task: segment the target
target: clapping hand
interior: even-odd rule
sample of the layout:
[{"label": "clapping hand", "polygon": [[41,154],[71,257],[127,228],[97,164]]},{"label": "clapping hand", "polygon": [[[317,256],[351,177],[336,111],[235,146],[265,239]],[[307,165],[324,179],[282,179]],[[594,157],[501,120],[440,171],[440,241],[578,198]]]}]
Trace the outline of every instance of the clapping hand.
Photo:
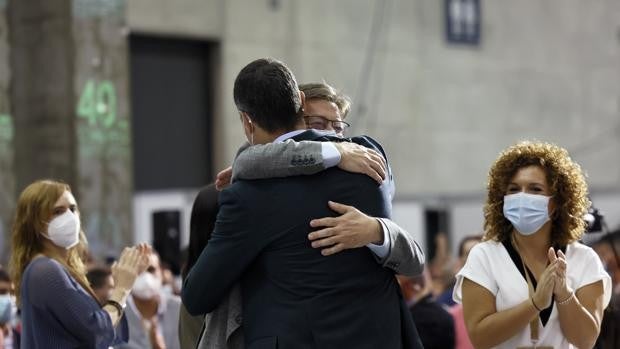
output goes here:
[{"label": "clapping hand", "polygon": [[135,280],[139,274],[145,271],[149,264],[149,259],[151,252],[151,247],[146,244],[140,244],[134,247],[126,247],[121,254],[120,259],[111,266],[112,274],[116,287],[118,287],[129,291],[133,286]]},{"label": "clapping hand", "polygon": [[573,291],[568,287],[566,280],[566,274],[567,266],[566,257],[562,251],[558,249],[557,254],[554,250],[552,246],[548,252],[548,259],[551,264],[556,264],[556,267],[554,273],[555,282],[553,292],[559,302],[568,299]]},{"label": "clapping hand", "polygon": [[532,298],[535,307],[539,310],[545,309],[550,306],[555,285],[555,271],[557,267],[556,263],[552,263],[544,270],[537,284],[536,289]]}]

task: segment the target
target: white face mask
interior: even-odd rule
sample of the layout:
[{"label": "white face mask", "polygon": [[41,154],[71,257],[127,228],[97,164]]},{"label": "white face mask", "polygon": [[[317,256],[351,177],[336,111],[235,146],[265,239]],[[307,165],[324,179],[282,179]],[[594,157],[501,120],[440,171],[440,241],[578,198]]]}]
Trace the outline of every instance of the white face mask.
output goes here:
[{"label": "white face mask", "polygon": [[11,297],[11,310],[12,326],[16,328],[21,321],[18,313],[18,309],[17,305],[16,298],[13,294]]},{"label": "white face mask", "polygon": [[143,300],[151,299],[159,295],[162,287],[162,282],[156,276],[149,272],[144,272],[137,277],[132,289],[132,294],[136,297]]},{"label": "white face mask", "polygon": [[8,294],[3,294],[5,295],[0,295],[0,325],[2,325],[10,322],[12,318],[12,300],[10,295]]},{"label": "white face mask", "polygon": [[512,223],[514,228],[522,235],[532,235],[542,227],[549,219],[548,210],[549,196],[530,194],[521,192],[504,196],[504,201],[503,212],[505,217]]},{"label": "white face mask", "polygon": [[80,222],[79,218],[76,213],[72,212],[71,210],[67,210],[66,212],[56,217],[49,222],[47,234],[41,234],[45,237],[52,241],[56,246],[68,249],[78,244],[79,240]]}]

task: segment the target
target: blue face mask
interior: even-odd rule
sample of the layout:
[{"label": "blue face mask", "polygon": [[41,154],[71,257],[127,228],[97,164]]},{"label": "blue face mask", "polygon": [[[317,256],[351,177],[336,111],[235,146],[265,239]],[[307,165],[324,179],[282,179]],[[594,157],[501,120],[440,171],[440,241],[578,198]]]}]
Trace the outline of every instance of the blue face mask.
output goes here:
[{"label": "blue face mask", "polygon": [[5,324],[10,322],[11,321],[12,313],[12,307],[11,296],[7,294],[3,295],[0,295],[0,324]]},{"label": "blue face mask", "polygon": [[503,211],[504,215],[512,224],[517,231],[523,235],[532,235],[542,227],[549,219],[548,210],[549,196],[530,194],[521,192],[504,196],[504,202]]}]

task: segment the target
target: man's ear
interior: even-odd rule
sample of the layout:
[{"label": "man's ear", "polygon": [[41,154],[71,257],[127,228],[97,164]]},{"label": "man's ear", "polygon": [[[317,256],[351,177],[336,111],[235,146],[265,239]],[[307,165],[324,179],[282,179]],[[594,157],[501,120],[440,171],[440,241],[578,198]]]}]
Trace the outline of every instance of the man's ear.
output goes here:
[{"label": "man's ear", "polygon": [[254,126],[252,121],[249,115],[245,112],[240,112],[243,126],[246,132],[246,134],[249,134],[253,132],[254,130],[253,131]]},{"label": "man's ear", "polygon": [[246,122],[250,124],[251,126],[252,122],[252,121],[248,113],[241,111],[240,113],[242,117],[243,122],[246,123]]}]

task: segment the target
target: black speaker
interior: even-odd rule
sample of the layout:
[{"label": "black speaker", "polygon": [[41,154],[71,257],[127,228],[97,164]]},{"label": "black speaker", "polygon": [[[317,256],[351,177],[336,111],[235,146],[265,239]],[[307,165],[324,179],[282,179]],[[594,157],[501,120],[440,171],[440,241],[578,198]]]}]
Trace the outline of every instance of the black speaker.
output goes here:
[{"label": "black speaker", "polygon": [[[426,243],[426,251],[425,253],[427,261],[431,261],[435,256],[438,251],[437,250],[436,238],[439,233],[446,234],[446,238],[450,238],[449,229],[449,215],[448,210],[429,208],[425,210]],[[451,253],[448,248],[448,253]]]},{"label": "black speaker", "polygon": [[177,210],[173,210],[169,211],[157,211],[152,213],[153,229],[153,248],[159,253],[161,262],[167,264],[175,275],[179,275],[180,271],[181,258],[180,249],[180,220],[181,212]]}]

